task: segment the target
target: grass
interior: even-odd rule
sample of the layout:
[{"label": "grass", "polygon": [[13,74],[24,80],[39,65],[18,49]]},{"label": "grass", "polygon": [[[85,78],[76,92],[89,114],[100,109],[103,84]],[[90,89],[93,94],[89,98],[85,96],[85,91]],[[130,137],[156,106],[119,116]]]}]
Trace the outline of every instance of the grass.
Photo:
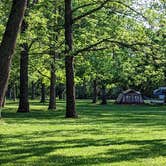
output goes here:
[{"label": "grass", "polygon": [[65,166],[117,166],[166,166],[166,106],[130,106],[114,105],[110,103],[106,106],[96,105],[84,100],[85,101],[78,101],[77,108],[79,115],[79,119],[65,119],[64,116],[65,103],[61,101],[58,101],[58,107],[57,111],[47,111],[47,105],[40,104],[36,102],[31,102],[31,113],[24,114],[16,113],[17,103],[8,103],[6,108],[3,111],[3,119],[0,120],[0,165],[3,166]]}]

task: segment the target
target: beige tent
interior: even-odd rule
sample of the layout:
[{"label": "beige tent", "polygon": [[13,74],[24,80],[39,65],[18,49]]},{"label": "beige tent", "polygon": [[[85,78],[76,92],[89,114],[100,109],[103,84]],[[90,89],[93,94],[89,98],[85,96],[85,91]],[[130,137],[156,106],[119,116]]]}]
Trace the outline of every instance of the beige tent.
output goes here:
[{"label": "beige tent", "polygon": [[119,95],[116,102],[119,104],[142,104],[144,103],[141,93],[132,89],[130,89],[125,91]]}]

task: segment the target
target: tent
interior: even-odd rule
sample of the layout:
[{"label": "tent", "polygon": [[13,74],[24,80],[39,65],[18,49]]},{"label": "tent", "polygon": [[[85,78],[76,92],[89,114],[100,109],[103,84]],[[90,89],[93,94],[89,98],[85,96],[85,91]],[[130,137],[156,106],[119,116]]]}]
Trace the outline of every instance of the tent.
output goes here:
[{"label": "tent", "polygon": [[140,92],[136,91],[132,89],[129,89],[125,91],[120,94],[119,95],[116,102],[119,104],[143,104],[144,102],[144,101]]}]

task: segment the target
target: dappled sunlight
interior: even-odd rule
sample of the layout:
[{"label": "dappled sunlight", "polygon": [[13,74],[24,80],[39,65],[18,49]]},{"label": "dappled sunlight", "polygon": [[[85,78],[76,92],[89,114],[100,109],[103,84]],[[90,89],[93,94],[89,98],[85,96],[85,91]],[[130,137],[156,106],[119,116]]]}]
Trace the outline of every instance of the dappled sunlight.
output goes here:
[{"label": "dappled sunlight", "polygon": [[78,165],[111,165],[129,165],[133,162],[143,164],[144,159],[148,163],[156,163],[159,161],[162,163],[166,157],[166,134],[165,130],[166,124],[166,116],[165,106],[154,106],[154,107],[145,105],[139,106],[122,106],[111,104],[111,103],[103,107],[97,104],[92,104],[88,101],[78,102],[77,108],[79,113],[79,119],[64,119],[64,102],[58,102],[58,107],[57,111],[48,111],[41,105],[36,102],[32,104],[32,112],[24,114],[15,113],[15,107],[12,108],[10,104],[3,110],[3,120],[1,120],[0,139],[0,153],[1,157],[0,162],[3,165],[7,165],[15,161],[14,165],[18,165],[25,163],[31,165],[38,165],[39,161],[41,165],[54,165],[54,163],[64,166],[70,164],[77,166]]}]

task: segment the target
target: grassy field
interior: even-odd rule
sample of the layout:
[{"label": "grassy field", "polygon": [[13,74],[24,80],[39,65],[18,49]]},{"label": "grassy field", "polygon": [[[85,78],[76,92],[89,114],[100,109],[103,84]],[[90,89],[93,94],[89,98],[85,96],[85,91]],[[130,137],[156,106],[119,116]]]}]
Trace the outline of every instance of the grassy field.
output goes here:
[{"label": "grassy field", "polygon": [[125,166],[166,166],[166,106],[124,106],[109,104],[106,106],[91,104],[90,101],[78,101],[77,108],[79,115],[79,119],[65,119],[64,116],[65,103],[58,101],[58,111],[47,111],[47,106],[34,102],[31,103],[31,113],[21,114],[16,113],[17,103],[8,103],[6,108],[3,111],[3,119],[0,120],[0,165],[5,166],[76,166]]}]

